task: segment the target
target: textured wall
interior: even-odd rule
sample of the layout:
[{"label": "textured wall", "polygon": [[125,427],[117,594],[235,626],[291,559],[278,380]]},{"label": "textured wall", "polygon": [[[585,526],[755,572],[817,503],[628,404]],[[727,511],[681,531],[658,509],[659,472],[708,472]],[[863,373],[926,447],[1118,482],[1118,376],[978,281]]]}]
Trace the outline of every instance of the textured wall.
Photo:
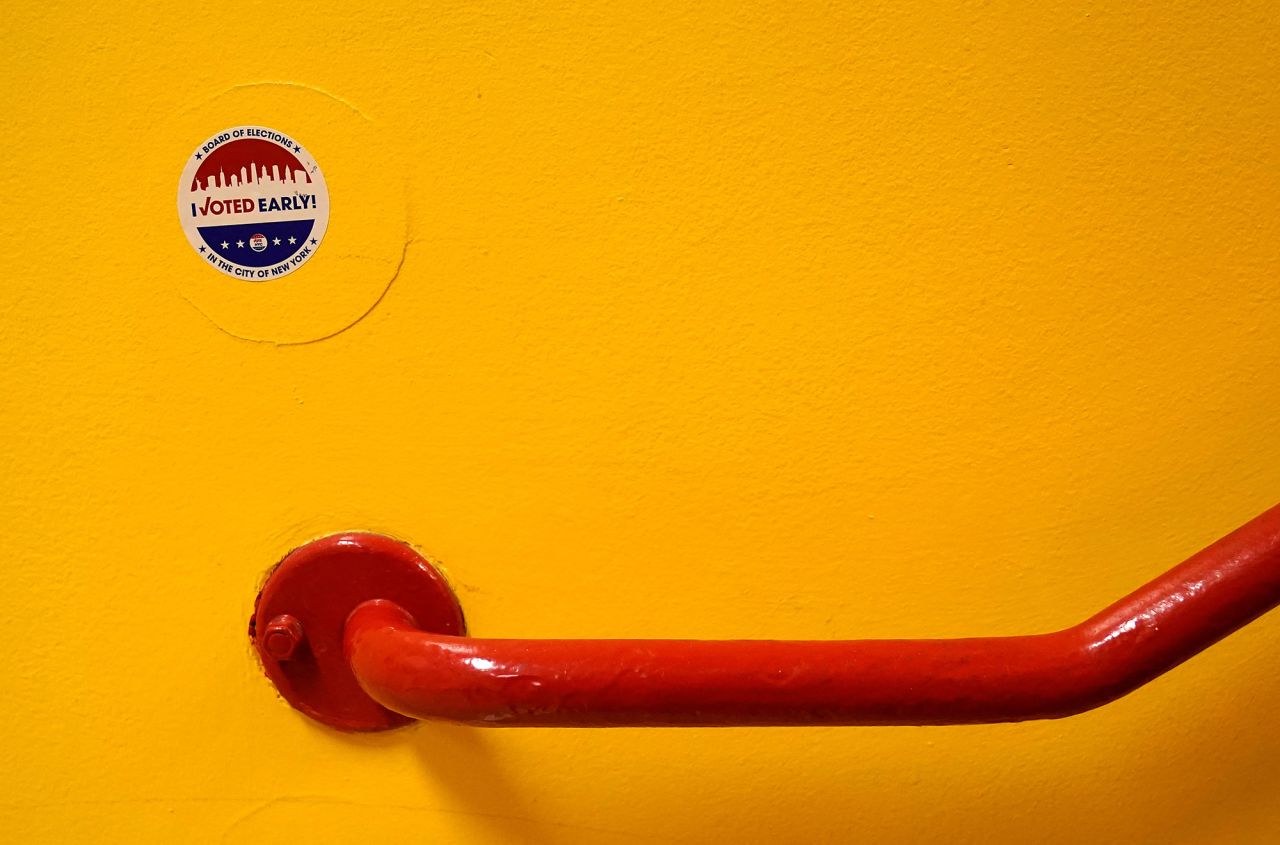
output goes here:
[{"label": "textured wall", "polygon": [[[1131,698],[1069,721],[974,728],[484,732],[437,726],[353,739],[311,725],[278,700],[251,657],[243,629],[262,573],[293,545],[339,528],[369,528],[408,538],[447,566],[475,633],[489,635],[856,637],[1022,633],[1074,622],[1280,499],[1280,186],[1280,33],[1274,3],[744,3],[457,4],[153,5],[138,9],[20,1],[5,6],[0,173],[0,496],[4,727],[0,736],[0,820],[8,842],[618,842],[1273,842],[1280,838],[1280,616],[1264,619]],[[235,282],[202,267],[180,234],[173,198],[185,156],[216,129],[255,122],[296,134],[325,168],[334,208],[321,252],[300,272],[263,286]]]}]

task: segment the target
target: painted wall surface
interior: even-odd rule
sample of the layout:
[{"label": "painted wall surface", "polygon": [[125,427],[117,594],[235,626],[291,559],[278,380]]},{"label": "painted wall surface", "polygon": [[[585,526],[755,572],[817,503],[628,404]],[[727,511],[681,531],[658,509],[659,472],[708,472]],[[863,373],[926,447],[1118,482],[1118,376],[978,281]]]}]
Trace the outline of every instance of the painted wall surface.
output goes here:
[{"label": "painted wall surface", "polygon": [[[278,700],[251,656],[244,627],[264,571],[299,542],[343,528],[373,529],[408,539],[445,565],[477,635],[846,638],[1028,633],[1074,623],[1280,499],[1280,152],[1280,24],[1274,2],[1212,3],[468,3],[148,4],[146,8],[21,1],[5,5],[0,163],[1,615],[0,829],[6,842],[610,842],[1271,843],[1280,840],[1280,614],[1265,618],[1132,697],[1068,721],[966,728],[479,731],[430,724],[381,736],[343,736],[308,722]],[[180,233],[173,202],[185,156],[213,131],[252,122],[296,134],[324,166],[334,207],[321,253],[298,273],[262,286],[233,281],[202,266]]]}]

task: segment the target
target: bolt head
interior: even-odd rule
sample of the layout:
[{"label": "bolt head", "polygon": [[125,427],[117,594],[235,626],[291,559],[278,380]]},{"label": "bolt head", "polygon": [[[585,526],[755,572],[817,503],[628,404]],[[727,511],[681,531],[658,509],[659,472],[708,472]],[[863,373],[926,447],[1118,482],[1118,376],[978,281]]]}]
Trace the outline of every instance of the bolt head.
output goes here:
[{"label": "bolt head", "polygon": [[292,658],[305,639],[301,622],[289,614],[281,614],[270,620],[262,632],[261,639],[263,650],[276,661],[284,661]]}]

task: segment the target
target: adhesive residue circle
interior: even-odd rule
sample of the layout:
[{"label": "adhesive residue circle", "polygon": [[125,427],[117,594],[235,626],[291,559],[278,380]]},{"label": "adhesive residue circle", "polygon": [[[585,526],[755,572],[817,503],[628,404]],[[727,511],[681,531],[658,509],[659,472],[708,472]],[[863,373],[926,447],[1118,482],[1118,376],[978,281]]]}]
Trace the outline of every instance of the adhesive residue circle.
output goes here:
[{"label": "adhesive residue circle", "polygon": [[262,126],[236,126],[214,134],[192,151],[183,170],[178,189],[178,214],[189,244],[209,267],[234,278],[251,282],[265,282],[291,273],[314,257],[328,226],[329,198],[324,176],[317,162],[295,138]]}]

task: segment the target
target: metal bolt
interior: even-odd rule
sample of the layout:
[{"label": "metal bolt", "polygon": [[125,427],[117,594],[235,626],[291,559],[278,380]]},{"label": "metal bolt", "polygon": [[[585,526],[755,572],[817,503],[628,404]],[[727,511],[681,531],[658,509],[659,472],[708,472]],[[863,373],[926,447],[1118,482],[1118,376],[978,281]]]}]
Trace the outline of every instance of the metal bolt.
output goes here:
[{"label": "metal bolt", "polygon": [[281,614],[270,620],[263,632],[262,636],[263,650],[277,661],[285,661],[290,659],[304,640],[303,627],[298,619],[288,614]]}]

